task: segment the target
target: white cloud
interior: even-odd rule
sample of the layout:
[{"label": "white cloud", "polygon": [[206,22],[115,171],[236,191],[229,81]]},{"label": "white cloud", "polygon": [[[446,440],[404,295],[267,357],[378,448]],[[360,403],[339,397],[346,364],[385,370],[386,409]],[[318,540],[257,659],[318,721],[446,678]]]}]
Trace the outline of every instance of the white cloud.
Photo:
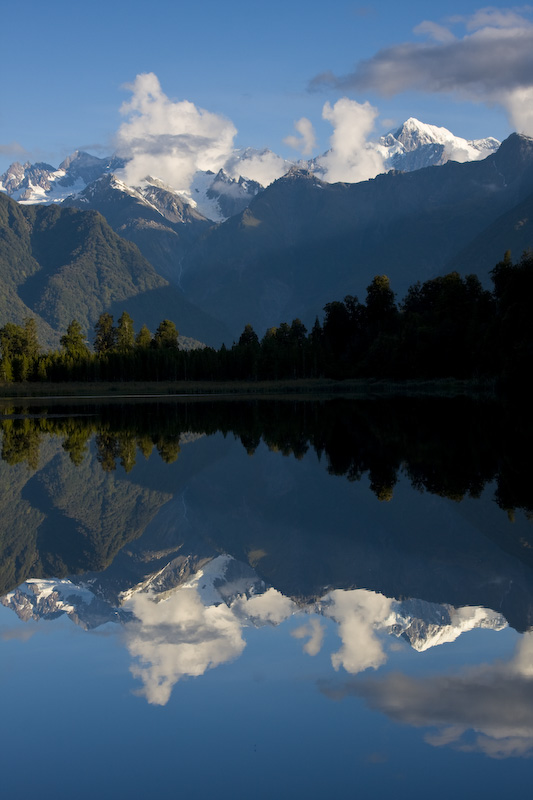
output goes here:
[{"label": "white cloud", "polygon": [[522,637],[514,658],[508,663],[497,662],[489,665],[480,665],[455,675],[406,676],[399,673],[390,673],[381,679],[359,679],[346,684],[342,692],[326,692],[336,697],[352,693],[365,698],[369,705],[399,722],[416,727],[435,728],[423,737],[432,746],[449,746],[464,752],[481,752],[493,758],[520,757],[533,757],[533,634],[529,632]]},{"label": "white cloud", "polygon": [[[493,7],[487,7],[479,9],[470,16],[460,16],[452,17],[451,22],[463,22],[467,30],[472,31],[484,28],[493,28],[497,29],[522,27],[531,23],[517,10],[513,9],[500,9]],[[524,11],[529,10],[525,7]]]},{"label": "white cloud", "polygon": [[241,176],[255,181],[265,187],[285,174],[290,168],[292,164],[269,150],[258,151],[250,149],[243,151],[237,151],[228,158],[224,165],[224,170],[230,177],[237,178]]},{"label": "white cloud", "polygon": [[329,182],[343,181],[348,182],[356,182],[369,179],[384,171],[383,157],[375,150],[367,147],[367,140],[374,127],[375,121],[379,111],[367,102],[359,103],[345,97],[338,100],[333,106],[328,102],[324,105],[322,117],[332,124],[334,130],[330,140],[330,148],[325,155],[317,159],[317,164],[324,172],[324,179]]},{"label": "white cloud", "polygon": [[322,646],[324,635],[324,628],[319,620],[313,617],[307,624],[303,625],[292,631],[291,635],[295,638],[300,639],[308,638],[308,641],[304,644],[303,649],[304,652],[311,656],[317,655],[320,651]]},{"label": "white cloud", "polygon": [[237,658],[246,646],[241,634],[241,624],[233,612],[224,604],[204,606],[196,588],[181,588],[165,600],[156,603],[151,593],[134,594],[127,607],[134,613],[136,620],[126,626],[126,645],[135,662],[131,669],[133,675],[141,679],[144,687],[139,691],[151,704],[164,705],[168,702],[173,686],[184,676],[201,676],[208,669]]},{"label": "white cloud", "polygon": [[424,21],[415,27],[413,32],[416,34],[427,34],[436,41],[444,43],[447,42],[454,41],[456,37],[449,29],[442,25],[431,21]]},{"label": "white cloud", "polygon": [[294,128],[300,136],[289,135],[282,141],[290,147],[302,153],[302,155],[310,155],[316,146],[316,138],[313,125],[309,119],[302,117],[294,123]]},{"label": "white cloud", "polygon": [[207,670],[237,658],[245,647],[241,629],[247,625],[278,625],[297,610],[297,604],[272,587],[260,594],[249,597],[245,594],[237,595],[229,607],[222,599],[221,587],[230,592],[244,582],[238,580],[232,584],[215,585],[227,566],[225,556],[215,559],[196,575],[192,582],[177,589],[163,599],[149,592],[135,593],[123,606],[133,613],[134,620],[125,625],[126,646],[134,661],[131,671],[134,676],[141,679],[143,686],[139,692],[152,704],[164,705],[168,702],[174,685],[184,677],[202,676]]},{"label": "white cloud", "polygon": [[[512,123],[519,132],[533,134],[533,113],[524,108],[524,103],[530,103],[533,86],[533,24],[527,15],[531,15],[531,9],[525,7],[522,14],[517,10],[485,8],[470,16],[452,18],[447,26],[426,20],[415,28],[415,33],[428,33],[434,41],[419,43],[406,42],[382,49],[369,59],[359,62],[354,71],[339,77],[329,72],[315,77],[310,84],[311,90],[327,86],[342,90],[375,90],[388,97],[409,90],[437,93],[451,93],[461,98],[490,105],[499,104],[506,110]],[[456,37],[449,27],[457,23],[464,27],[463,37]]]},{"label": "white cloud", "polygon": [[266,592],[248,598],[245,596],[239,597],[232,605],[232,610],[236,611],[240,616],[249,618],[256,623],[266,623],[276,625],[282,622],[295,612],[297,608],[293,601],[274,588],[269,588]]},{"label": "white cloud", "polygon": [[515,129],[519,132],[533,136],[533,86],[515,89],[505,94],[500,95],[499,100],[507,111]]},{"label": "white cloud", "polygon": [[342,646],[331,658],[333,666],[337,670],[342,666],[348,673],[355,674],[370,668],[376,669],[386,661],[386,654],[375,630],[385,627],[394,621],[392,607],[393,601],[380,594],[361,589],[348,591],[334,590],[325,597],[327,602],[323,614],[333,619],[339,624],[339,635],[342,641]]},{"label": "white cloud", "polygon": [[125,118],[117,134],[117,153],[128,160],[122,176],[128,184],[138,185],[149,175],[160,178],[178,190],[188,190],[196,169],[219,171],[232,151],[234,138],[237,132],[232,122],[221,115],[204,110],[185,100],[177,101],[170,100],[163,92],[157,76],[151,72],[137,76],[134,82],[126,87],[132,92],[132,98],[121,106],[121,113]]}]

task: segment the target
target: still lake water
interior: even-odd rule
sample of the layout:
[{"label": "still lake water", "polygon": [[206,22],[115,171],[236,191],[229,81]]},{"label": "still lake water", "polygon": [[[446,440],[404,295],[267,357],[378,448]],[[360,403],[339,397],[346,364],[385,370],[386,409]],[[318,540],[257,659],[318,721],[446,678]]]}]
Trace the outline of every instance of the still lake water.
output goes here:
[{"label": "still lake water", "polygon": [[527,796],[533,774],[533,494],[528,470],[531,442],[516,410],[456,400],[334,401],[168,401],[5,407],[1,408],[0,516],[0,618],[2,738],[1,759],[3,796],[88,797],[287,798],[486,798]]}]

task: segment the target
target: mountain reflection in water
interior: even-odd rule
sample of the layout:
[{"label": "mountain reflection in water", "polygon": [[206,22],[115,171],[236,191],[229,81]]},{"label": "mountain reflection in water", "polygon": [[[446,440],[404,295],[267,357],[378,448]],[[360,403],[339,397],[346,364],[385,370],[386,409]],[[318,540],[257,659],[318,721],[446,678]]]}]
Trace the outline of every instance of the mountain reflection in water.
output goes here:
[{"label": "mountain reflection in water", "polygon": [[[4,408],[0,473],[0,602],[29,624],[65,616],[90,633],[110,624],[128,653],[137,691],[153,706],[169,705],[177,683],[242,659],[251,630],[276,629],[301,649],[302,657],[322,665],[315,678],[322,698],[358,698],[395,722],[423,729],[426,744],[501,758],[533,755],[532,679],[533,571],[532,497],[527,460],[532,436],[515,409],[463,400],[281,401],[167,401]],[[442,669],[423,675],[404,671],[405,651],[428,654],[475,630],[502,631],[510,626],[520,633],[513,657]]]},{"label": "mountain reflection in water", "polygon": [[298,603],[272,587],[267,588],[251,569],[228,556],[217,556],[193,577],[170,591],[160,591],[157,582],[124,594],[118,609],[104,603],[85,586],[67,581],[29,581],[2,598],[3,605],[11,608],[24,620],[52,619],[64,613],[87,630],[112,621],[124,625],[124,641],[135,662],[133,672],[144,684],[143,693],[151,703],[164,705],[168,702],[173,685],[184,676],[200,676],[208,669],[238,657],[246,645],[241,630],[249,626],[279,625],[291,616],[299,615],[303,622],[291,635],[304,640],[303,652],[315,656],[322,648],[323,626],[318,615],[334,621],[342,646],[331,655],[332,666],[352,674],[383,665],[388,658],[382,634],[387,633],[404,638],[418,652],[440,644],[453,641],[464,632],[475,628],[502,629],[508,624],[501,614],[478,607],[455,608],[416,600],[397,601],[364,589],[330,591],[315,601]]}]

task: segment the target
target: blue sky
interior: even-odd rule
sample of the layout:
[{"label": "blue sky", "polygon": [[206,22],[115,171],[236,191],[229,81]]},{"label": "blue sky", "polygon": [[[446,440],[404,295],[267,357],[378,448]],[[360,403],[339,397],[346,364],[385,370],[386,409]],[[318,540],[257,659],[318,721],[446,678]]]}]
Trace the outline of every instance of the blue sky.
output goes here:
[{"label": "blue sky", "polygon": [[[2,57],[0,117],[0,171],[14,160],[44,160],[56,165],[77,147],[102,155],[114,151],[117,131],[125,119],[119,109],[132,95],[123,85],[132,83],[138,74],[155,73],[163,94],[174,101],[188,100],[197,107],[229,118],[236,130],[234,146],[268,147],[288,158],[298,154],[282,140],[294,133],[294,122],[304,117],[314,126],[313,156],[327,149],[333,124],[322,116],[325,102],[334,105],[342,96],[376,107],[375,137],[411,116],[451,129],[456,135],[473,138],[491,135],[503,139],[516,127],[503,97],[508,87],[524,86],[524,73],[530,69],[527,54],[521,59],[513,40],[523,31],[528,45],[533,15],[528,7],[501,9],[479,17],[482,2],[452,2],[430,6],[425,2],[330,2],[275,0],[263,5],[237,0],[198,3],[94,0],[91,4],[78,4],[61,0],[28,0],[23,4],[10,4],[2,9]],[[436,58],[458,61],[447,41],[455,36],[458,43],[485,25],[509,33],[509,49],[515,60],[501,69],[506,77],[501,86],[469,83],[465,90],[462,75],[452,76],[449,89],[416,79],[418,51],[408,54],[410,72],[400,86],[383,85],[377,53],[401,45],[432,43]],[[395,49],[389,70],[403,72]],[[360,65],[365,59],[371,65],[362,76]],[[315,91],[309,91],[312,79],[326,75],[314,83]],[[477,11],[479,25],[471,24]]]}]

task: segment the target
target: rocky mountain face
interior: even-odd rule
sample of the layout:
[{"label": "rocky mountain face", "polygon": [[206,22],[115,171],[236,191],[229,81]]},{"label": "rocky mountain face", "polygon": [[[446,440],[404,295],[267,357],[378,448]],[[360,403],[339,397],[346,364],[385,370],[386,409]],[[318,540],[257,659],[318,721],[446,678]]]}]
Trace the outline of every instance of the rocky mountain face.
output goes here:
[{"label": "rocky mountain face", "polygon": [[251,180],[240,175],[231,178],[223,168],[216,174],[209,172],[197,172],[194,178],[190,190],[184,196],[199,212],[212,221],[220,222],[244,210],[250,202],[263,188],[257,181]]},{"label": "rocky mountain face", "polygon": [[455,136],[445,128],[424,124],[411,117],[394,132],[380,138],[377,149],[384,156],[386,166],[403,171],[412,171],[430,166],[438,166],[451,161],[461,162],[482,160],[499,149],[500,142],[492,137],[476,140],[467,140]]},{"label": "rocky mountain face", "polygon": [[11,165],[0,178],[0,190],[5,192],[14,199],[22,203],[61,203],[67,196],[82,189],[87,185],[101,176],[123,168],[125,162],[118,157],[98,158],[82,151],[75,151],[62,162],[58,168],[45,163],[32,164],[28,162],[23,165],[17,162]]},{"label": "rocky mountain face", "polygon": [[[147,209],[158,210],[167,221],[185,224],[198,219],[219,222],[243,210],[262,188],[259,183],[239,175],[232,177],[222,169],[216,174],[210,171],[197,171],[189,189],[178,191],[156,177],[147,176],[141,187],[127,186],[120,177],[126,162],[117,156],[98,158],[82,151],[75,151],[56,168],[46,163],[13,163],[0,178],[0,190],[22,204],[43,204],[68,202],[69,205],[78,205],[93,201],[104,200],[104,189],[119,191],[135,197],[140,205],[145,201]],[[173,203],[182,209],[176,215],[172,210]]]}]

